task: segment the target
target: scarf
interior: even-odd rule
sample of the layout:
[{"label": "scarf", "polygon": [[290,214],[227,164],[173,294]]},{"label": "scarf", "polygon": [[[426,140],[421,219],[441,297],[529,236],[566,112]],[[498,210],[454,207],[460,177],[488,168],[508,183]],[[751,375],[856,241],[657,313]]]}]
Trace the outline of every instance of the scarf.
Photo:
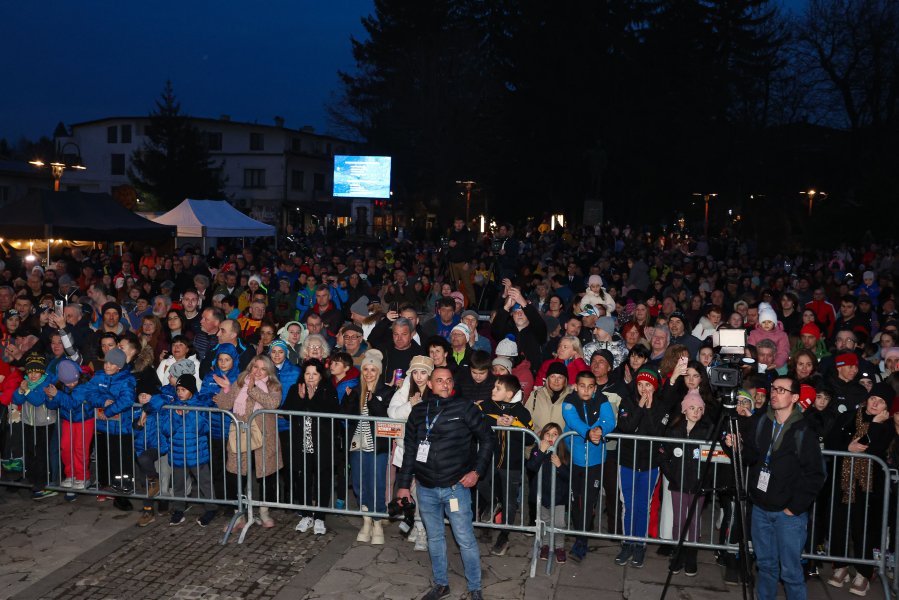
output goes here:
[{"label": "scarf", "polygon": [[[245,380],[244,384],[239,391],[233,407],[235,415],[243,416],[247,414],[247,404],[249,388],[249,384]],[[268,392],[267,382],[259,380],[254,384],[267,394]],[[254,410],[261,408],[258,403],[254,402]]]},{"label": "scarf", "polygon": [[[847,505],[855,502],[856,486],[866,492],[870,492],[872,488],[873,478],[870,473],[871,459],[857,459],[844,456],[841,460],[841,468],[840,479],[842,494],[842,502]],[[868,432],[870,420],[864,418],[865,408],[858,408],[855,418],[855,438],[864,437]]]},{"label": "scarf", "polygon": [[34,382],[26,378],[25,382],[26,381],[29,393],[40,386],[44,383],[47,377],[45,372],[38,381]]}]

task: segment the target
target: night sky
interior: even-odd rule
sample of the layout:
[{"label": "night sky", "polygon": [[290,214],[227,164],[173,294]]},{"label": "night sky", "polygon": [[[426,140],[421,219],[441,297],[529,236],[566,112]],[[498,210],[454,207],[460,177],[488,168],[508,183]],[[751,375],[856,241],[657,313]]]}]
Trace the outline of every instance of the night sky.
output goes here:
[{"label": "night sky", "polygon": [[[150,3],[54,0],[47,2],[4,2],[0,11],[5,40],[0,65],[4,91],[0,96],[0,136],[11,140],[51,135],[57,122],[73,123],[109,116],[145,115],[150,111],[166,80],[171,79],[184,111],[195,116],[214,117],[228,113],[234,120],[270,123],[276,115],[285,117],[287,127],[314,126],[320,133],[328,130],[325,105],[338,88],[337,70],[353,68],[349,36],[362,37],[365,32],[359,20],[373,11],[373,0],[277,0],[258,2],[227,0],[178,2],[163,0]],[[806,0],[784,0],[788,9],[803,7]]]},{"label": "night sky", "polygon": [[171,79],[183,109],[191,115],[210,117],[228,114],[235,120],[272,124],[273,116],[284,116],[288,127],[314,126],[317,132],[328,130],[325,104],[338,88],[337,70],[353,67],[349,36],[361,37],[365,33],[359,19],[373,12],[373,0],[280,0],[253,2],[231,0],[130,2],[53,0],[49,2],[4,2],[0,10],[0,22],[4,22],[4,49],[0,61],[4,92],[0,96],[0,136],[12,140],[51,135],[58,121],[73,123],[108,116],[145,115],[151,110],[167,79]]}]

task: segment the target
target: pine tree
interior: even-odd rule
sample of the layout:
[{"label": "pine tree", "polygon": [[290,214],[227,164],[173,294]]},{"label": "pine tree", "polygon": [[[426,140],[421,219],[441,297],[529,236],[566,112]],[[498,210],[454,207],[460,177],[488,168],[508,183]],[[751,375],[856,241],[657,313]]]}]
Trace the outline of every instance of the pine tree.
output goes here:
[{"label": "pine tree", "polygon": [[189,117],[181,112],[181,106],[175,96],[171,82],[168,81],[150,117],[148,139],[142,147],[133,153],[128,174],[129,178],[139,193],[159,208],[167,210],[174,207],[186,198],[224,198],[224,182],[220,169],[210,157],[199,130],[192,124]]}]

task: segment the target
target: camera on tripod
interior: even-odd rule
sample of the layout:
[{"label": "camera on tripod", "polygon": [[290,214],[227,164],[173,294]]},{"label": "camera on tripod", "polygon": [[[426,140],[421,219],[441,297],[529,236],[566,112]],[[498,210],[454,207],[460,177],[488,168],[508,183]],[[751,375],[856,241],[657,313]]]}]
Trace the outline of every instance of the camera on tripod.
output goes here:
[{"label": "camera on tripod", "polygon": [[387,506],[388,515],[392,519],[400,518],[401,520],[399,527],[404,534],[409,533],[414,525],[414,521],[416,506],[415,502],[409,498],[394,498]]},{"label": "camera on tripod", "polygon": [[743,329],[719,329],[713,335],[713,345],[719,349],[718,354],[722,364],[711,368],[709,372],[709,384],[719,392],[724,408],[736,409],[736,398],[735,391],[742,383],[742,375],[740,367],[744,362],[745,357],[746,335]]}]

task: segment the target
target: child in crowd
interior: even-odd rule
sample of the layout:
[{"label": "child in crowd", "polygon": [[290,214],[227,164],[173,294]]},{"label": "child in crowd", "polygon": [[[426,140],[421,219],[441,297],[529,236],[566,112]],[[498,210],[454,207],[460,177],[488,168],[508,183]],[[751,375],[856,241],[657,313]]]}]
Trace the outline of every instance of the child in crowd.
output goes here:
[{"label": "child in crowd", "polygon": [[493,363],[489,353],[481,351],[475,351],[471,354],[468,368],[461,368],[454,374],[455,388],[462,397],[469,401],[477,403],[490,399],[496,378],[489,372]]},{"label": "child in crowd", "polygon": [[[176,381],[174,407],[161,408],[170,399],[159,394],[149,401],[156,404],[154,409],[160,412],[160,428],[167,441],[169,461],[173,468],[173,495],[177,498],[182,498],[186,492],[188,477],[192,479],[197,491],[197,497],[203,499],[213,499],[214,495],[211,475],[208,437],[209,429],[208,419],[199,411],[180,408],[204,406],[196,397],[197,393],[196,380],[192,374],[184,374]],[[184,512],[187,507],[185,501],[177,500],[172,505],[173,510],[169,525],[174,526],[182,524],[185,520]],[[202,527],[206,527],[217,515],[217,506],[212,503],[207,503],[203,514],[196,521]]]},{"label": "child in crowd", "polygon": [[776,345],[775,368],[779,370],[786,366],[790,353],[789,337],[783,328],[783,324],[779,322],[775,310],[767,303],[762,302],[759,306],[759,323],[750,333],[748,337],[748,344],[755,346],[763,339],[771,340]]},{"label": "child in crowd", "polygon": [[[488,472],[484,478],[478,481],[477,487],[479,495],[487,501],[486,506],[488,512],[496,499],[499,503],[498,507],[488,514],[496,524],[514,525],[518,506],[526,446],[532,438],[529,431],[532,427],[531,413],[523,406],[521,386],[517,378],[510,375],[504,375],[496,378],[490,399],[482,402],[478,405],[486,417],[490,427],[515,427],[523,429],[521,433],[502,430],[496,431],[497,441],[494,453],[494,469]],[[509,546],[507,530],[502,530],[499,535],[490,553],[496,556],[504,556]]]},{"label": "child in crowd", "polygon": [[21,429],[15,424],[21,421],[21,411],[12,403],[12,399],[23,379],[21,371],[0,359],[0,456],[2,460],[0,467],[4,472],[22,472],[23,468],[22,451],[22,446],[20,433]]},{"label": "child in crowd", "polygon": [[33,353],[27,356],[24,366],[25,378],[13,396],[12,401],[16,406],[20,406],[24,425],[24,454],[25,472],[32,485],[32,498],[37,500],[57,495],[55,491],[45,489],[48,484],[49,465],[47,461],[51,438],[55,433],[55,427],[57,419],[57,403],[47,395],[46,388],[51,387],[54,382],[53,378],[46,373],[46,359],[39,354]]},{"label": "child in crowd", "polygon": [[[696,444],[681,444],[673,443],[663,445],[660,449],[662,456],[660,465],[668,481],[674,515],[672,533],[673,539],[679,539],[682,531],[686,525],[686,518],[694,498],[694,492],[700,475],[701,461],[700,447]],[[698,390],[687,391],[681,403],[681,413],[673,422],[665,433],[666,437],[687,439],[701,442],[708,439],[712,426],[703,419],[705,412],[705,404]],[[672,573],[679,573],[683,568],[685,575],[691,577],[696,576],[698,571],[696,548],[684,546],[680,553],[672,559]],[[701,494],[697,501],[696,509],[686,537],[686,541],[695,542],[699,540],[701,516],[705,497]]]},{"label": "child in crowd", "polygon": [[146,378],[137,387],[137,399],[142,408],[139,417],[133,422],[134,441],[137,469],[135,484],[138,493],[146,493],[147,497],[144,501],[142,511],[137,523],[138,527],[145,527],[155,521],[154,498],[160,493],[160,476],[156,466],[156,461],[167,452],[167,438],[160,433],[158,408],[163,405],[175,403],[172,395],[160,395],[156,402],[152,402],[153,397],[158,395],[159,391],[152,379]]},{"label": "child in crowd", "polygon": [[87,386],[82,385],[90,379],[77,363],[64,358],[57,366],[57,383],[55,387],[47,389],[47,395],[55,400],[59,409],[60,443],[61,458],[65,476],[60,485],[66,488],[81,490],[85,489],[91,480],[90,467],[91,448],[94,440],[95,421],[94,412],[88,401]]},{"label": "child in crowd", "polygon": [[[558,446],[556,454],[549,451],[562,433],[562,427],[558,423],[549,422],[539,432],[540,444],[532,449],[526,468],[532,475],[529,479],[529,498],[532,505],[537,505],[537,488],[539,479],[541,488],[541,499],[539,509],[541,522],[552,522],[555,528],[562,529],[567,525],[565,508],[567,504],[570,478],[570,452],[567,444],[563,443]],[[560,564],[567,561],[565,549],[565,536],[557,532],[554,539],[554,552],[556,562]],[[550,548],[547,543],[541,547],[540,560],[548,560]],[[552,485],[555,479],[555,509],[553,513]],[[544,468],[542,475],[537,475],[541,468]],[[555,466],[555,476],[550,466]]]},{"label": "child in crowd", "polygon": [[[226,471],[227,455],[227,441],[231,425],[231,418],[215,413],[209,415],[211,439],[210,462],[216,498],[234,500],[237,494],[237,478]],[[205,376],[199,389],[198,398],[202,406],[216,408],[213,398],[221,391],[221,387],[214,378],[219,377],[232,384],[236,381],[240,373],[238,352],[234,344],[226,343],[217,346],[215,350],[216,358],[213,367]]]}]

